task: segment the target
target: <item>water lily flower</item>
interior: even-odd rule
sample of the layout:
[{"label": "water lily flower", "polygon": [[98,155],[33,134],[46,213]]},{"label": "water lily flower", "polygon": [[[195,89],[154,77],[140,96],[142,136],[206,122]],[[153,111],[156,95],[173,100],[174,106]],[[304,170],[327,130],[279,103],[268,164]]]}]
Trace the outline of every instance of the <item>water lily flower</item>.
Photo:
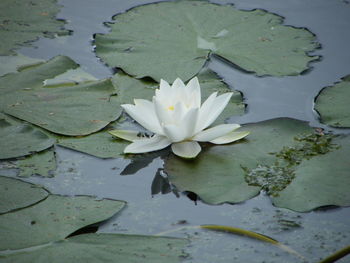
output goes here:
[{"label": "water lily flower", "polygon": [[241,126],[238,124],[223,124],[212,127],[209,126],[214,122],[224,109],[232,96],[232,92],[226,93],[218,96],[216,92],[212,93],[202,105],[201,102],[201,91],[197,76],[189,81],[186,86],[178,77],[171,86],[164,80],[160,80],[160,88],[156,90],[152,101],[141,99],[134,99],[134,105],[126,104],[122,105],[123,109],[138,123],[153,134],[151,137],[140,137],[138,131],[120,130],[109,131],[112,135],[133,142],[124,149],[124,153],[142,153],[156,151],[164,148],[170,145],[173,153],[181,157],[188,158],[193,158],[197,156],[202,149],[198,142],[209,142],[215,144],[226,144],[241,139],[250,133],[246,131],[240,132],[234,131]]}]

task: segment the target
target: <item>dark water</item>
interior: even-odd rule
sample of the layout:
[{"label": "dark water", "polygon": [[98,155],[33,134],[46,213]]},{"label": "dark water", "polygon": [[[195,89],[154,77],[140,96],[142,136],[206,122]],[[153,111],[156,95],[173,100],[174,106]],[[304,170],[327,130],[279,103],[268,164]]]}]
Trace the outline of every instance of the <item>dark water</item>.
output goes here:
[{"label": "dark water", "polygon": [[[159,158],[154,160],[149,166],[132,175],[122,176],[121,172],[130,161],[121,159],[103,160],[65,149],[57,147],[59,164],[57,176],[49,179],[31,178],[27,180],[44,185],[54,193],[72,195],[83,194],[124,200],[129,203],[124,210],[99,228],[100,232],[155,234],[176,229],[185,226],[193,226],[203,224],[214,224],[229,225],[259,232],[272,237],[286,244],[304,256],[308,262],[315,262],[350,243],[350,208],[338,208],[307,213],[297,213],[284,209],[275,208],[264,194],[241,204],[231,205],[210,206],[199,202],[195,203],[183,195],[176,197],[173,193],[151,196],[151,184],[157,169],[163,165]],[[315,33],[323,48],[313,53],[323,57],[320,61],[311,64],[312,70],[300,76],[278,78],[274,77],[260,78],[240,71],[212,57],[209,67],[218,73],[232,87],[243,92],[248,107],[245,115],[232,118],[233,122],[244,123],[254,122],[279,117],[289,117],[309,121],[313,126],[324,127],[318,121],[318,116],[313,110],[313,100],[322,88],[331,84],[350,73],[350,55],[349,51],[350,33],[350,6],[346,1],[330,0],[243,0],[239,1],[212,1],[219,3],[234,3],[238,9],[247,9],[262,8],[285,17],[285,24],[306,28]],[[74,31],[73,35],[54,39],[41,39],[35,44],[38,48],[23,48],[20,52],[29,56],[47,59],[60,54],[69,56],[81,65],[83,69],[99,78],[110,77],[113,73],[94,56],[92,43],[93,34],[107,32],[103,22],[109,21],[113,15],[140,4],[150,3],[154,1],[118,0],[61,0],[63,7],[59,17],[68,21],[67,28]],[[194,229],[186,229],[168,233],[168,235],[188,237],[193,241],[187,252],[193,255],[184,262],[218,263],[223,262],[302,262],[301,260],[271,245],[237,236]],[[349,258],[338,262],[350,262]],[[350,133],[343,128],[342,132]]]}]

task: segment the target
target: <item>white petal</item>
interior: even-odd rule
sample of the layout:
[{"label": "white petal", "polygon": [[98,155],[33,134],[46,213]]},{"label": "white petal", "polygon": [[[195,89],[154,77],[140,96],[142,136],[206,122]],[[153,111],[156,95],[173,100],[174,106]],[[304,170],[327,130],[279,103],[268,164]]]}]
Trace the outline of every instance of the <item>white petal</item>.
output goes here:
[{"label": "white petal", "polygon": [[160,81],[160,85],[159,89],[156,89],[156,96],[160,99],[162,100],[167,99],[172,96],[172,90],[169,84],[165,80],[161,79]]},{"label": "white petal", "polygon": [[208,129],[200,132],[193,137],[192,139],[196,141],[203,141],[201,142],[207,141],[211,141],[217,138],[225,135],[240,127],[240,125],[238,124],[223,124]]},{"label": "white petal", "polygon": [[201,150],[201,148],[199,144],[197,142],[193,141],[184,141],[186,142],[174,143],[171,146],[172,152],[178,156],[185,158],[194,158],[198,155]]},{"label": "white petal", "polygon": [[185,88],[185,84],[183,82],[180,78],[178,78],[173,82],[172,87],[173,91],[178,91],[183,88]]},{"label": "white petal", "polygon": [[193,77],[188,83],[186,87],[190,90],[189,95],[190,93],[194,102],[193,103],[194,106],[199,108],[201,103],[201,94],[200,85],[197,77]]},{"label": "white petal", "polygon": [[226,93],[216,97],[211,106],[210,110],[208,111],[208,115],[201,116],[201,123],[204,125],[200,128],[203,129],[204,129],[213,123],[222,112],[228,103],[233,93],[231,91],[230,93]]},{"label": "white petal", "polygon": [[182,129],[177,125],[165,125],[163,128],[165,136],[167,136],[168,137],[170,141],[174,142],[178,142],[184,140],[186,135],[184,130]]},{"label": "white petal", "polygon": [[185,139],[192,137],[195,131],[195,127],[197,122],[199,112],[199,108],[191,108],[186,114],[182,120],[180,124],[181,128],[184,130],[185,136],[184,140]]},{"label": "white petal", "polygon": [[241,139],[247,136],[250,132],[248,131],[243,131],[241,132],[231,132],[223,136],[218,138],[211,141],[209,142],[216,144],[225,144],[233,142]]},{"label": "white petal", "polygon": [[168,124],[171,124],[173,121],[171,117],[171,113],[168,109],[167,111],[166,105],[163,104],[159,99],[154,97],[153,100],[153,101],[155,108],[155,112],[158,120],[161,126]]},{"label": "white petal", "polygon": [[122,107],[130,116],[142,126],[148,130],[154,133],[162,134],[163,133],[158,120],[153,108],[149,108],[150,104],[141,104],[135,105],[127,104],[123,104]]},{"label": "white petal", "polygon": [[124,149],[124,153],[142,153],[156,151],[164,148],[171,144],[170,140],[164,136],[160,136],[156,135],[154,137],[136,140],[132,143],[130,144]]},{"label": "white petal", "polygon": [[197,122],[195,131],[196,133],[204,129],[205,127],[206,121],[209,114],[210,110],[212,110],[212,106],[216,98],[217,94],[217,92],[214,92],[209,96],[200,108],[199,113],[198,120]]},{"label": "white petal", "polygon": [[132,141],[140,139],[139,135],[138,137],[139,132],[138,131],[130,130],[112,130],[108,131],[110,134],[117,137],[128,141]]}]

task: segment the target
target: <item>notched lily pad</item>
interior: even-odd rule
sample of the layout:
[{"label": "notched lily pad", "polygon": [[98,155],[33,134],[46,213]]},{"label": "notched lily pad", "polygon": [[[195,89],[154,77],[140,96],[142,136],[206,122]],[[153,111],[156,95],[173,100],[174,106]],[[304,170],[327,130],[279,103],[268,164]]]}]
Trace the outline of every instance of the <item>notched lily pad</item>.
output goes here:
[{"label": "notched lily pad", "polygon": [[111,31],[107,34],[97,34],[95,38],[97,55],[112,67],[122,68],[127,73],[138,78],[148,76],[158,81],[162,78],[171,83],[178,77],[186,81],[197,74],[206,62],[211,54],[217,55],[247,71],[254,72],[259,76],[264,75],[282,76],[287,75],[298,75],[308,68],[308,63],[318,57],[308,56],[308,52],[315,50],[318,46],[312,33],[305,29],[282,25],[283,20],[280,16],[261,10],[244,11],[236,9],[230,5],[222,5],[214,4],[204,1],[175,1],[150,4],[133,8],[126,12],[113,17],[114,22],[108,24]]},{"label": "notched lily pad", "polygon": [[342,79],[342,81],[337,83],[333,86],[327,87],[323,89],[317,97],[315,103],[315,108],[319,113],[321,118],[321,122],[334,127],[346,128],[350,128],[350,110],[349,106],[350,102],[350,74]]},{"label": "notched lily pad", "polygon": [[288,208],[297,211],[308,211],[317,207],[327,205],[336,205],[345,206],[349,205],[350,196],[346,186],[350,184],[349,168],[346,159],[349,155],[348,151],[350,142],[348,136],[341,139],[336,138],[332,135],[326,135],[318,134],[304,122],[296,120],[281,118],[253,124],[244,125],[242,129],[250,131],[250,135],[243,140],[229,145],[207,147],[194,161],[185,161],[173,155],[166,160],[165,167],[171,182],[180,190],[193,192],[200,196],[203,201],[212,204],[217,204],[225,202],[236,203],[249,199],[256,195],[263,189],[272,197],[275,205]]},{"label": "notched lily pad", "polygon": [[34,204],[44,199],[48,196],[48,192],[44,189],[38,186],[32,184],[8,177],[0,176],[0,214],[6,213],[15,210],[23,208]]},{"label": "notched lily pad", "polygon": [[45,63],[21,70],[20,72],[3,76],[0,83],[0,110],[8,114],[39,126],[54,133],[73,136],[90,134],[99,130],[118,118],[121,112],[120,105],[116,97],[114,88],[110,80],[94,81],[71,86],[64,85],[52,87],[48,87],[44,86],[44,81],[48,79],[52,79],[72,69],[76,69],[78,65],[68,57],[58,56]]},{"label": "notched lily pad", "polygon": [[23,0],[19,1],[7,0],[0,0],[0,15],[1,19],[0,30],[0,55],[12,55],[16,53],[13,50],[25,45],[30,45],[30,42],[34,41],[38,38],[43,36],[52,38],[56,35],[65,35],[69,33],[69,31],[63,29],[65,22],[61,20],[57,20],[56,16],[60,9],[56,0]]}]

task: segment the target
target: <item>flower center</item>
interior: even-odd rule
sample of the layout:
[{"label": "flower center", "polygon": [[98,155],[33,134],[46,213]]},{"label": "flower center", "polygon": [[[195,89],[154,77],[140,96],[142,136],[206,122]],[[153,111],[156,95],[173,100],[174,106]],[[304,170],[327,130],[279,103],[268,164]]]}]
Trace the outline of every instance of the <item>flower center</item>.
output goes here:
[{"label": "flower center", "polygon": [[172,106],[167,107],[167,109],[173,111],[174,110],[174,106],[170,105]]}]

